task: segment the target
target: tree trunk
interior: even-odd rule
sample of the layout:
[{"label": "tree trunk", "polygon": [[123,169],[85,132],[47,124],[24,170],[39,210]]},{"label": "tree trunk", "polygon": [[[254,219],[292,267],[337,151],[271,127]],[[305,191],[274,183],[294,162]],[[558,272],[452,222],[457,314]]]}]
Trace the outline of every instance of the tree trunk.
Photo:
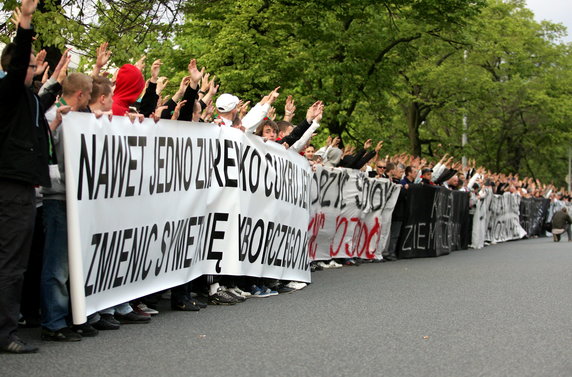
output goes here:
[{"label": "tree trunk", "polygon": [[411,153],[415,156],[420,157],[422,152],[421,149],[421,143],[419,135],[419,128],[422,122],[421,116],[419,108],[418,103],[412,101],[407,107],[407,115],[408,135],[410,143]]}]

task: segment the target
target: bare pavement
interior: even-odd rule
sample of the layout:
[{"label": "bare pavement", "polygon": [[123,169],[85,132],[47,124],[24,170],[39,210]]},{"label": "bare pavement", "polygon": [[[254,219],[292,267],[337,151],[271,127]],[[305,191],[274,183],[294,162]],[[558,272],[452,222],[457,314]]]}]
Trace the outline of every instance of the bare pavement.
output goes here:
[{"label": "bare pavement", "polygon": [[101,332],[99,336],[76,343],[40,342],[38,329],[27,329],[19,332],[23,338],[41,347],[40,353],[33,355],[0,355],[0,377],[32,376],[154,376],[454,376],[572,376],[572,288],[572,242],[553,243],[548,237],[489,246],[482,250],[458,251],[440,258],[406,260],[315,272],[313,283],[302,291],[263,299],[252,299],[232,307],[210,307],[197,313],[168,311],[166,301],[161,302],[164,310],[147,325],[123,325],[120,330]]}]

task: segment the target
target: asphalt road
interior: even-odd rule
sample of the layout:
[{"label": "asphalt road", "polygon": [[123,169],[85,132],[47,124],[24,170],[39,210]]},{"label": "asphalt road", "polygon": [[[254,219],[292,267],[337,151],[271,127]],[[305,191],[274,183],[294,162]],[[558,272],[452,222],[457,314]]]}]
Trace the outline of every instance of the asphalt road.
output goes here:
[{"label": "asphalt road", "polygon": [[101,332],[99,336],[76,343],[40,342],[38,329],[21,331],[20,335],[28,341],[41,347],[40,353],[33,355],[0,355],[0,376],[99,376],[266,376],[551,376],[572,376],[572,359],[570,355],[572,339],[572,243],[562,242],[557,244],[546,238],[494,245],[481,250],[459,251],[440,258],[407,260],[316,272],[313,276],[314,283],[302,291],[263,299],[253,299],[232,307],[210,307],[197,313],[175,312],[166,309],[148,325],[125,325],[118,331]]}]

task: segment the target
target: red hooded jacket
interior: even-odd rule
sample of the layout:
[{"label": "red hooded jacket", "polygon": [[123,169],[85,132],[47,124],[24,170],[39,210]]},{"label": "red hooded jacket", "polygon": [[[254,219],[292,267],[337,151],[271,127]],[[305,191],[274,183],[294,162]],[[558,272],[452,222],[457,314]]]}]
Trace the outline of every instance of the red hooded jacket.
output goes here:
[{"label": "red hooded jacket", "polygon": [[112,109],[113,115],[124,116],[125,112],[129,110],[129,106],[136,101],[142,92],[145,86],[145,81],[141,72],[138,68],[130,64],[124,64],[119,70],[116,81],[113,97],[113,102]]}]

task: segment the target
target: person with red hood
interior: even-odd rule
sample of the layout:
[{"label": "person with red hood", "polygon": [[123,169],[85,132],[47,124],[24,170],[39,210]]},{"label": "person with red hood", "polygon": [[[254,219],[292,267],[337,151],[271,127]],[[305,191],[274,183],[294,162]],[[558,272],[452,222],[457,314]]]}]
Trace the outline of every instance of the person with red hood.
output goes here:
[{"label": "person with red hood", "polygon": [[129,110],[130,105],[136,102],[136,101],[144,89],[145,85],[145,81],[141,72],[137,67],[131,64],[125,64],[118,71],[113,97],[113,104],[112,109],[113,115],[124,116]]}]

